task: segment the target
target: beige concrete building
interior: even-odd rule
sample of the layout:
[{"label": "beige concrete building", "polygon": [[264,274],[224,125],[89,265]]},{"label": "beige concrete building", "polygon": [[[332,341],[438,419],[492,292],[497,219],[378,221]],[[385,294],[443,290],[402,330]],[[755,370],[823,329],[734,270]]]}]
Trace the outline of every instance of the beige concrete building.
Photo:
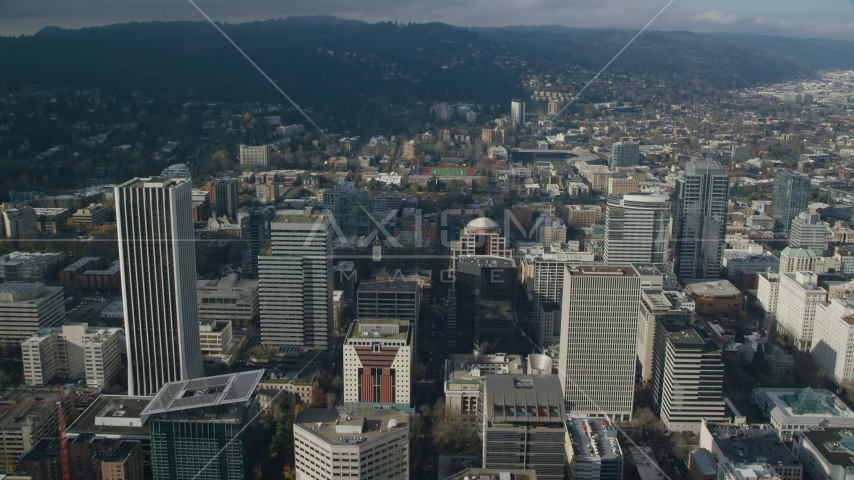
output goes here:
[{"label": "beige concrete building", "polygon": [[239,149],[239,156],[241,165],[248,167],[265,167],[269,166],[268,149],[267,145],[251,146],[240,144]]},{"label": "beige concrete building", "polygon": [[82,227],[88,225],[101,225],[107,222],[110,217],[110,210],[107,208],[100,204],[92,204],[75,212],[72,217],[77,227]]},{"label": "beige concrete building", "polygon": [[121,368],[119,345],[122,330],[118,328],[96,328],[83,324],[70,324],[57,328],[43,329],[21,343],[25,380],[28,386],[44,386],[57,377],[70,380],[85,380],[88,387],[103,387],[111,381]]},{"label": "beige concrete building", "polygon": [[608,178],[608,187],[607,191],[609,196],[619,196],[631,193],[635,193],[640,191],[638,180],[633,177],[626,178]]},{"label": "beige concrete building", "polygon": [[520,355],[510,355],[500,353],[491,355],[452,354],[445,364],[445,376],[444,389],[446,408],[450,411],[466,415],[476,414],[482,390],[482,385],[486,374],[501,374],[518,375],[524,373],[524,361]]},{"label": "beige concrete building", "polygon": [[411,411],[414,392],[411,387],[411,370],[413,359],[413,328],[415,324],[408,321],[369,319],[362,318],[351,324],[343,348],[343,358],[344,404],[361,406],[388,405],[403,411]]},{"label": "beige concrete building", "polygon": [[18,392],[12,393],[4,391],[4,408],[0,409],[0,473],[14,473],[17,469],[17,463],[23,454],[32,448],[41,438],[56,435],[57,425],[56,404],[51,401],[33,404],[38,401],[36,397],[42,398],[46,393]]},{"label": "beige concrete building", "polygon": [[567,207],[567,221],[568,225],[578,228],[586,228],[595,224],[602,215],[602,208],[597,205],[571,205]]},{"label": "beige concrete building", "polygon": [[777,329],[782,334],[788,336],[789,340],[799,349],[811,350],[817,306],[826,301],[827,291],[817,285],[818,278],[815,273],[807,271],[799,271],[794,273],[785,273],[780,275],[780,288],[777,307]]},{"label": "beige concrete building", "polygon": [[796,248],[786,247],[781,253],[779,271],[780,274],[789,273],[800,271],[814,271],[817,258],[816,254],[810,248]]},{"label": "beige concrete building", "polygon": [[582,265],[568,267],[564,283],[561,310],[562,315],[559,360],[560,381],[564,392],[568,413],[595,416],[606,415],[613,420],[630,420],[632,415],[636,360],[638,312],[641,290],[641,276],[632,265]]},{"label": "beige concrete building", "polygon": [[237,273],[232,273],[225,277],[213,280],[198,280],[196,289],[197,295],[199,320],[246,322],[256,319],[260,311],[260,305],[257,280],[239,279]]},{"label": "beige concrete building", "polygon": [[59,327],[65,320],[63,287],[48,287],[40,283],[5,283],[0,286],[0,342],[7,343],[17,343],[22,341],[44,328]]},{"label": "beige concrete building", "polygon": [[368,479],[409,480],[409,433],[410,427],[408,415],[393,408],[377,410],[371,409],[309,409],[300,411],[293,424],[296,480],[320,480],[345,478],[356,480]]}]

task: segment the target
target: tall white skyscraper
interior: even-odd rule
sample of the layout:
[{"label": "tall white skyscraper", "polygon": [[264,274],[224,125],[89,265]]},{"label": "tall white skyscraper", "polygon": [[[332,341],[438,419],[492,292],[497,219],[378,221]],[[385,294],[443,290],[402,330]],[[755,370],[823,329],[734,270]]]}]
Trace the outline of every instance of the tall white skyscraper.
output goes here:
[{"label": "tall white skyscraper", "polygon": [[673,271],[680,280],[703,279],[716,279],[721,277],[723,252],[725,241],[729,181],[720,164],[716,161],[692,160],[687,163],[684,175],[677,180],[677,210],[674,218],[673,241],[674,251],[673,258],[674,266]]},{"label": "tall white skyscraper", "polygon": [[259,256],[259,290],[261,306],[261,338],[263,344],[301,346],[312,348],[327,347],[332,310],[333,277],[332,272],[332,248],[334,231],[328,215],[308,215],[278,215],[271,223],[271,243]]},{"label": "tall white skyscraper", "polygon": [[525,118],[525,111],[526,107],[525,103],[520,100],[513,100],[511,103],[511,124],[516,128],[524,126]]},{"label": "tall white skyscraper", "polygon": [[604,259],[606,264],[651,263],[661,271],[666,271],[667,265],[671,219],[669,196],[654,194],[637,193],[608,198],[606,214],[606,233]]},{"label": "tall white skyscraper", "polygon": [[130,395],[154,395],[164,383],[200,377],[204,374],[199,336],[196,291],[196,263],[192,215],[191,181],[156,178],[140,179],[136,178],[116,187],[115,194],[120,266],[128,362],[128,387]]},{"label": "tall white skyscraper", "polygon": [[630,420],[632,413],[637,344],[636,339],[641,286],[641,276],[634,267],[625,265],[584,265],[567,267],[561,310],[562,314],[560,339],[559,374],[568,413],[575,415],[601,416],[605,414],[613,420]]}]

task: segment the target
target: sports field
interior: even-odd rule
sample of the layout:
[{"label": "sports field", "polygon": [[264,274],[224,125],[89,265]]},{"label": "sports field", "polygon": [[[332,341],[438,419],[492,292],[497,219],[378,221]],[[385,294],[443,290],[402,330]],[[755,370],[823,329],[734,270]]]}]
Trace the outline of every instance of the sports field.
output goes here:
[{"label": "sports field", "polygon": [[430,167],[430,175],[443,176],[467,176],[467,167]]}]

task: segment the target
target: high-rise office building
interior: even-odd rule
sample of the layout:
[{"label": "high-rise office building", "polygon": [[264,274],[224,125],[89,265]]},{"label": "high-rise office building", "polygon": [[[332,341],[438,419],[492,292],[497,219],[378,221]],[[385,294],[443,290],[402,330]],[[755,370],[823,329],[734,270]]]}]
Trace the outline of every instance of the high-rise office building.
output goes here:
[{"label": "high-rise office building", "polygon": [[656,323],[656,342],[653,359],[652,392],[656,407],[666,428],[671,431],[691,431],[700,434],[701,424],[704,418],[714,421],[723,421],[725,417],[725,408],[722,394],[724,369],[720,350],[703,327],[690,325],[688,318],[659,318]]},{"label": "high-rise office building", "polygon": [[639,306],[637,344],[637,355],[641,370],[641,379],[646,383],[652,379],[654,350],[656,339],[656,325],[659,320],[680,320],[691,321],[693,317],[693,309],[682,308],[663,291],[655,288],[643,289]]},{"label": "high-rise office building", "polygon": [[612,152],[609,161],[609,166],[613,168],[616,167],[630,167],[638,164],[640,156],[640,145],[638,142],[626,141],[624,142],[615,142],[612,146]]},{"label": "high-rise office building", "polygon": [[525,122],[526,106],[525,102],[518,100],[513,100],[511,103],[511,125],[516,128],[520,128],[523,127]]},{"label": "high-rise office building", "polygon": [[606,414],[613,420],[630,420],[632,412],[636,360],[638,311],[641,291],[641,276],[633,266],[610,265],[606,266],[582,265],[569,267],[565,277],[562,304],[561,336],[558,369],[568,412],[596,417]]},{"label": "high-rise office building", "polygon": [[854,340],[854,299],[842,297],[818,304],[815,316],[814,331],[811,354],[812,360],[817,368],[827,373],[828,377],[838,384],[845,385],[854,381]]},{"label": "high-rise office building", "polygon": [[789,247],[809,249],[820,253],[824,251],[826,245],[825,241],[828,231],[828,224],[821,220],[818,213],[805,212],[801,212],[792,220],[789,235]]},{"label": "high-rise office building", "polygon": [[[343,235],[347,237],[365,235],[369,233],[373,224],[369,218],[369,200],[367,191],[346,183],[340,183],[331,188],[323,189],[323,203],[324,213],[331,215],[331,220],[340,230]],[[377,222],[383,219],[377,217]]]},{"label": "high-rise office building", "polygon": [[486,217],[480,217],[469,221],[461,231],[459,239],[452,241],[450,249],[451,259],[448,275],[452,282],[449,293],[451,307],[448,314],[448,342],[451,347],[455,347],[457,336],[457,311],[455,303],[456,297],[456,272],[458,261],[462,256],[485,255],[496,256],[506,258],[512,258],[513,250],[509,247],[498,223]]},{"label": "high-rise office building", "polygon": [[232,480],[244,478],[245,470],[243,452],[243,428],[253,420],[258,408],[255,390],[265,370],[252,371],[170,383],[166,384],[141,413],[142,423],[149,425],[151,440],[151,468],[154,480]]},{"label": "high-rise office building", "polygon": [[810,179],[807,177],[798,173],[789,171],[780,171],[775,174],[771,208],[772,212],[771,216],[775,219],[777,225],[785,229],[789,228],[792,220],[800,213],[808,210],[809,201]]},{"label": "high-rise office building", "polygon": [[483,385],[482,432],[482,465],[488,469],[535,469],[537,479],[564,479],[565,451],[564,444],[566,415],[560,382],[555,375],[526,375],[492,374],[487,376]]},{"label": "high-rise office building", "polygon": [[729,181],[718,161],[692,160],[687,163],[685,174],[677,180],[677,201],[674,228],[673,272],[681,279],[715,279],[721,277],[722,261],[725,240]]},{"label": "high-rise office building", "polygon": [[366,480],[370,479],[405,480],[410,478],[409,453],[410,416],[394,408],[324,409],[312,408],[301,411],[296,417],[293,424],[296,479],[341,479]]},{"label": "high-rise office building", "polygon": [[608,197],[606,214],[606,231],[604,260],[606,264],[651,263],[661,271],[666,271],[668,260],[670,225],[671,225],[669,196],[654,194],[637,193],[618,197]]},{"label": "high-rise office building", "polygon": [[258,278],[258,256],[270,238],[270,224],[275,215],[271,209],[258,207],[252,207],[245,211],[238,213],[238,220],[241,230],[242,254],[242,273],[245,278]]},{"label": "high-rise office building", "polygon": [[357,293],[357,319],[390,319],[406,321],[416,325],[419,318],[420,306],[420,289],[418,284],[412,281],[396,280],[364,280],[359,283]]},{"label": "high-rise office building", "polygon": [[456,275],[457,301],[457,337],[456,346],[459,352],[469,352],[475,350],[485,353],[515,351],[515,317],[516,267],[514,260],[495,256],[464,256],[458,260]]},{"label": "high-rise office building", "polygon": [[559,302],[563,293],[564,276],[567,265],[567,261],[551,260],[536,258],[533,263],[533,299],[532,306],[535,325],[538,331],[537,344],[542,348],[553,343],[556,337],[560,338],[560,318],[549,327],[544,324],[541,305],[545,303]]},{"label": "high-rise office building", "polygon": [[777,308],[777,329],[782,334],[788,336],[790,342],[800,349],[811,350],[817,306],[827,300],[827,291],[818,285],[818,277],[815,273],[806,271],[799,271],[792,273],[780,273],[779,290]]},{"label": "high-rise office building", "polygon": [[404,411],[411,411],[414,391],[411,387],[411,367],[413,362],[415,322],[384,319],[361,319],[351,324],[342,348],[343,354],[343,377],[344,387],[343,398],[345,405],[371,406],[375,405],[392,406]]},{"label": "high-rise office building", "polygon": [[118,242],[128,363],[128,387],[130,395],[153,395],[164,383],[203,376],[202,357],[199,338],[196,293],[196,261],[192,218],[191,182],[159,178],[137,179],[119,185],[115,190]]},{"label": "high-rise office building", "polygon": [[312,348],[327,347],[331,310],[333,285],[332,258],[333,229],[329,216],[313,214],[309,215],[278,215],[271,223],[271,245],[259,255],[259,292],[261,304],[261,336],[263,344],[302,346]]},{"label": "high-rise office building", "polygon": [[230,219],[237,219],[238,195],[238,190],[237,179],[229,178],[222,178],[216,180],[213,185],[214,192],[216,217],[225,216]]}]

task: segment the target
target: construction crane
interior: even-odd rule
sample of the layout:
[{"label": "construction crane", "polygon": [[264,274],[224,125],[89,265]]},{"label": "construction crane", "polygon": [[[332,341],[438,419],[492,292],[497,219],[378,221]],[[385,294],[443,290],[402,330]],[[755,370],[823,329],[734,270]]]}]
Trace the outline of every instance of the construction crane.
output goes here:
[{"label": "construction crane", "polygon": [[58,419],[58,433],[60,441],[60,453],[62,473],[63,480],[70,480],[70,470],[68,454],[68,441],[66,433],[66,422],[65,411],[62,400],[56,402]]},{"label": "construction crane", "polygon": [[[70,480],[70,466],[68,454],[68,442],[66,428],[66,417],[64,404],[71,401],[95,397],[95,392],[86,392],[82,394],[63,397],[63,392],[62,387],[58,387],[56,397],[43,399],[27,402],[21,402],[10,404],[0,405],[0,409],[14,409],[26,407],[26,411],[35,406],[53,402],[57,406],[58,431],[58,435],[60,442],[60,454],[63,480]],[[16,469],[16,462],[11,462],[7,458],[7,471]]]}]

